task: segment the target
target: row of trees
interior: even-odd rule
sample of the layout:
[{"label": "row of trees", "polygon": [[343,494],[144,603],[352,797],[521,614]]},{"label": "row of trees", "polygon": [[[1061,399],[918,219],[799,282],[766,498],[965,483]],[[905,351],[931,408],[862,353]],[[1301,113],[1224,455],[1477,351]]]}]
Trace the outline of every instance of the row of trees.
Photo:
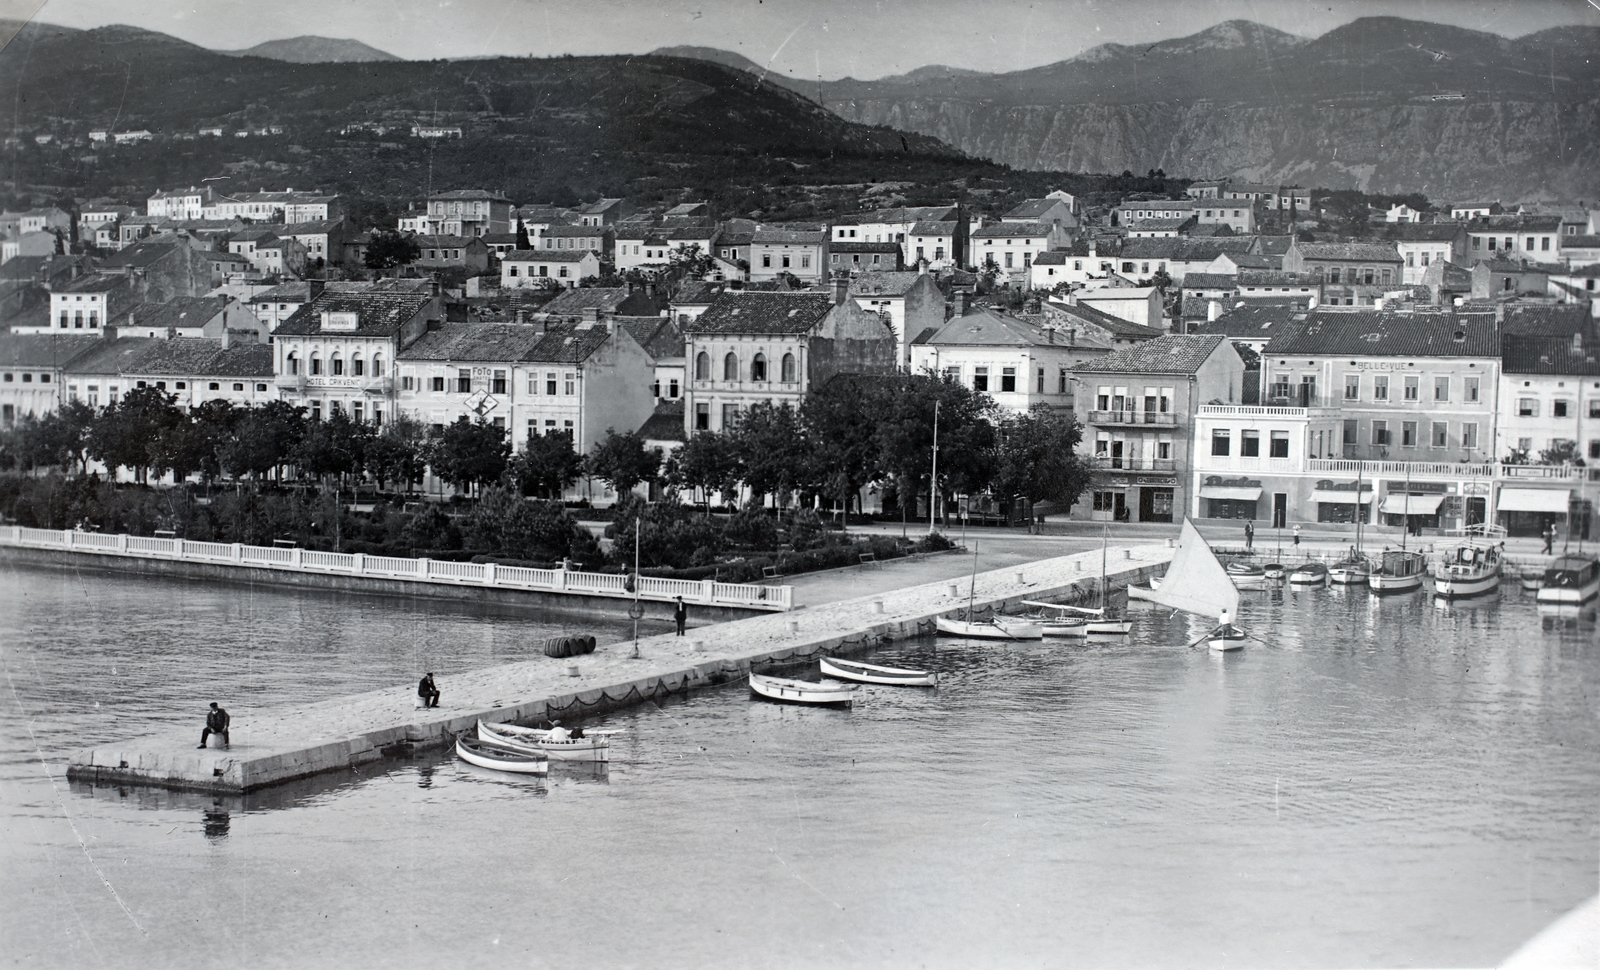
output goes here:
[{"label": "row of trees", "polygon": [[708,510],[716,494],[771,499],[780,509],[816,496],[848,515],[854,499],[868,483],[883,482],[904,509],[915,508],[914,496],[991,493],[1071,504],[1089,483],[1089,468],[1077,452],[1082,430],[1071,417],[1041,407],[1026,413],[1002,411],[986,396],[949,379],[927,374],[884,377],[840,376],[811,394],[799,409],[762,402],[745,411],[730,429],[697,432],[667,459],[636,432],[608,431],[581,457],[569,432],[531,437],[515,452],[504,428],[479,420],[429,427],[403,415],[380,428],[352,420],[340,409],[323,421],[308,417],[305,409],[280,401],[249,409],[218,400],[184,410],[163,390],[146,386],[98,410],[75,400],[43,418],[28,418],[0,438],[0,467],[27,470],[56,466],[84,474],[92,462],[127,471],[139,482],[198,475],[208,483],[224,478],[257,484],[287,480],[340,487],[370,483],[384,490],[412,491],[427,470],[466,495],[495,484],[522,495],[554,499],[585,475],[605,482],[622,495],[644,483],[692,493]]}]

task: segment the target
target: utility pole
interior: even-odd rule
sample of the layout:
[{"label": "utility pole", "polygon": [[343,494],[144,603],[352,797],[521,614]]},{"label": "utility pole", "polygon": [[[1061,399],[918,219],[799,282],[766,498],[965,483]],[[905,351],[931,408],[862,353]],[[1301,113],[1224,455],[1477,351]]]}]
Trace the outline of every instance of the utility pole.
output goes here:
[{"label": "utility pole", "polygon": [[937,466],[938,446],[937,442],[939,406],[940,402],[936,400],[933,427],[932,472],[930,479],[930,509],[929,534],[933,534],[935,530],[935,521],[936,517],[935,506],[938,494],[937,477]]}]

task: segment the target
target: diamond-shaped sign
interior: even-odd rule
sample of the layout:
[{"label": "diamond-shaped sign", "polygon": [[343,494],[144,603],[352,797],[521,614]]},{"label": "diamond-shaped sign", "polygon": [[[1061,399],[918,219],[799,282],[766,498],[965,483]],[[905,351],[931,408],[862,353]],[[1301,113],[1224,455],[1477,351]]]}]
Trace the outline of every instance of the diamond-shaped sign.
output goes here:
[{"label": "diamond-shaped sign", "polygon": [[498,401],[483,390],[479,389],[470,395],[465,401],[466,406],[481,417],[498,407]]}]

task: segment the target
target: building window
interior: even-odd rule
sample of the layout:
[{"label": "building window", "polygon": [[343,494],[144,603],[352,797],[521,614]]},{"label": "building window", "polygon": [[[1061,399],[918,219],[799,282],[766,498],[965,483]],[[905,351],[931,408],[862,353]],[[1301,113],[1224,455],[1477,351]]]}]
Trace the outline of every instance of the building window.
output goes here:
[{"label": "building window", "polygon": [[985,393],[988,389],[988,367],[975,367],[973,379],[973,390]]},{"label": "building window", "polygon": [[1000,392],[1015,392],[1016,388],[1016,367],[1002,367]]},{"label": "building window", "polygon": [[1552,402],[1552,417],[1568,417],[1568,401],[1559,399]]},{"label": "building window", "polygon": [[342,376],[344,372],[344,362],[341,356],[335,355],[330,359],[331,375],[336,376]]},{"label": "building window", "polygon": [[545,392],[547,396],[555,396],[557,393],[557,383],[556,374],[552,373],[547,373],[545,382],[546,390]]},{"label": "building window", "polygon": [[457,374],[457,392],[465,394],[471,392],[472,388],[471,370],[464,368],[459,368]]},{"label": "building window", "polygon": [[1531,398],[1519,398],[1517,404],[1517,414],[1522,417],[1538,417],[1538,404],[1537,399]]},{"label": "building window", "polygon": [[1448,443],[1448,424],[1445,422],[1432,422],[1431,431],[1432,431],[1431,442],[1433,448],[1438,449],[1447,447]]},{"label": "building window", "polygon": [[1373,396],[1375,401],[1384,401],[1388,400],[1389,380],[1388,376],[1375,376],[1373,384]]},{"label": "building window", "polygon": [[739,363],[737,355],[731,352],[725,355],[723,369],[723,381],[739,381]]},{"label": "building window", "polygon": [[735,404],[723,404],[721,411],[721,425],[723,430],[727,430],[731,429],[736,425],[738,416],[738,406]]},{"label": "building window", "polygon": [[1475,377],[1466,377],[1464,381],[1463,393],[1465,402],[1474,403],[1479,401],[1479,378]]},{"label": "building window", "polygon": [[1351,374],[1345,377],[1344,399],[1348,401],[1355,401],[1359,400],[1360,392],[1360,376]]},{"label": "building window", "polygon": [[1404,421],[1402,424],[1402,437],[1401,446],[1407,448],[1415,448],[1417,445],[1417,422],[1413,421]]},{"label": "building window", "polygon": [[708,354],[704,352],[700,352],[696,357],[694,377],[697,380],[710,380],[710,359]]},{"label": "building window", "polygon": [[1036,379],[1036,393],[1042,394],[1045,393],[1045,371],[1043,367],[1037,368]]},{"label": "building window", "polygon": [[1386,421],[1380,420],[1374,420],[1372,423],[1372,445],[1375,447],[1385,447],[1389,445],[1390,441]]},{"label": "building window", "polygon": [[1406,376],[1404,379],[1404,400],[1409,401],[1418,401],[1420,398],[1420,379],[1416,376]]},{"label": "building window", "polygon": [[709,404],[705,403],[697,403],[695,413],[695,430],[709,430]]},{"label": "building window", "polygon": [[566,373],[563,375],[564,389],[565,396],[572,396],[576,394],[575,373]]},{"label": "building window", "polygon": [[1289,434],[1285,431],[1270,431],[1269,458],[1289,458]]},{"label": "building window", "polygon": [[675,378],[669,380],[668,391],[668,395],[669,399],[675,399],[679,397],[680,393],[679,381]]},{"label": "building window", "polygon": [[1211,453],[1214,456],[1229,456],[1231,448],[1230,432],[1226,430],[1213,430]]},{"label": "building window", "polygon": [[1589,400],[1588,416],[1591,418],[1600,418],[1600,398]]},{"label": "building window", "polygon": [[1066,394],[1068,391],[1068,383],[1069,377],[1067,368],[1060,368],[1058,372],[1058,394]]},{"label": "building window", "polygon": [[768,380],[767,369],[767,361],[763,353],[757,353],[752,360],[751,373],[751,380],[755,382],[765,382]]},{"label": "building window", "polygon": [[1254,430],[1245,430],[1241,432],[1240,451],[1240,457],[1260,457],[1260,447],[1259,432]]},{"label": "building window", "polygon": [[1447,377],[1435,377],[1435,387],[1434,400],[1440,402],[1449,402],[1449,391],[1450,379]]},{"label": "building window", "polygon": [[445,391],[445,385],[446,379],[442,376],[433,376],[431,379],[431,389],[435,392],[441,393]]},{"label": "building window", "polygon": [[771,253],[764,253],[762,256],[762,264],[763,268],[771,268]]},{"label": "building window", "polygon": [[1477,447],[1478,443],[1478,424],[1475,422],[1464,422],[1462,425],[1461,444],[1464,449],[1472,449]]},{"label": "building window", "polygon": [[787,353],[783,356],[781,363],[781,381],[788,383],[793,383],[797,381],[796,359],[793,354]]},{"label": "building window", "polygon": [[781,264],[782,268],[787,269],[791,267],[791,257],[788,253],[781,256]]}]

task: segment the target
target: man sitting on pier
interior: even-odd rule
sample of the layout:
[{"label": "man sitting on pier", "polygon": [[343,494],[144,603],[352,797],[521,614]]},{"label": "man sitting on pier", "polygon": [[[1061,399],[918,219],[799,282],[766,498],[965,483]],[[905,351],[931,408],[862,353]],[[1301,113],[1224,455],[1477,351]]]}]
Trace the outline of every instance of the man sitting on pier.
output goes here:
[{"label": "man sitting on pier", "polygon": [[224,750],[230,747],[229,730],[231,719],[227,711],[221,708],[217,702],[211,702],[209,711],[206,718],[206,726],[203,730],[199,749],[206,749],[209,736],[216,734],[222,738]]},{"label": "man sitting on pier", "polygon": [[432,672],[427,672],[419,682],[417,692],[424,708],[434,708],[438,707],[440,692],[435,685]]}]

